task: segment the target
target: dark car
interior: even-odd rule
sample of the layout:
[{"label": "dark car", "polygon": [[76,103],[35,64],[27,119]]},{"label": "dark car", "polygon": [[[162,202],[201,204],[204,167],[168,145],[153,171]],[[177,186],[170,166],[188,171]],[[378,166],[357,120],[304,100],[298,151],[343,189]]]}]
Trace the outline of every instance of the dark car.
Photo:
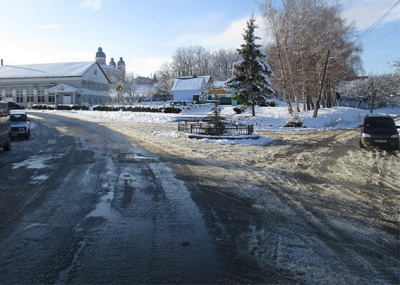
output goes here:
[{"label": "dark car", "polygon": [[3,101],[0,101],[0,147],[2,147],[4,151],[10,151],[11,149],[11,136],[10,117],[10,113],[7,102]]},{"label": "dark car", "polygon": [[24,109],[26,108],[14,102],[9,101],[8,103],[9,109],[10,110],[20,109]]},{"label": "dark car", "polygon": [[30,137],[30,119],[29,119],[27,114],[23,111],[12,111],[10,114],[10,118],[12,134],[12,137],[16,138],[17,137],[24,137],[25,139],[29,139]]},{"label": "dark car", "polygon": [[359,144],[361,148],[368,147],[374,147],[390,149],[399,149],[399,134],[397,129],[400,127],[396,126],[394,121],[392,117],[388,116],[380,115],[367,116],[364,117],[363,122],[361,126],[361,130]]}]

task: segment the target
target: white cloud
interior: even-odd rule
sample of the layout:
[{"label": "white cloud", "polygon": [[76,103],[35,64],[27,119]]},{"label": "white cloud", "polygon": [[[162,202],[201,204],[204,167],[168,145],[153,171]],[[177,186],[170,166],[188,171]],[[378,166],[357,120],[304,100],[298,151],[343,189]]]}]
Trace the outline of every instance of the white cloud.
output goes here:
[{"label": "white cloud", "polygon": [[[218,33],[211,33],[213,32],[203,33],[201,32],[182,35],[177,38],[173,40],[173,44],[178,47],[185,46],[195,45],[199,45],[212,50],[222,48],[239,48],[243,41],[243,33],[247,26],[246,24],[250,17],[239,19],[232,22],[222,31]],[[259,28],[255,30],[255,34],[261,38],[262,42],[266,42],[265,41],[266,28],[261,16],[256,18],[256,24]]]},{"label": "white cloud", "polygon": [[36,29],[43,30],[47,30],[60,28],[62,26],[59,24],[50,24],[46,25],[40,26]]},{"label": "white cloud", "polygon": [[103,1],[101,0],[82,0],[81,5],[81,6],[92,9],[97,10],[101,9],[103,5]]},{"label": "white cloud", "polygon": [[[366,29],[370,27],[384,15],[392,7],[393,7],[397,0],[382,0],[378,1],[374,0],[341,0],[344,7],[343,16],[346,19],[350,22],[355,22],[357,29],[361,30]],[[381,24],[400,20],[400,5],[398,5],[382,22]]]}]

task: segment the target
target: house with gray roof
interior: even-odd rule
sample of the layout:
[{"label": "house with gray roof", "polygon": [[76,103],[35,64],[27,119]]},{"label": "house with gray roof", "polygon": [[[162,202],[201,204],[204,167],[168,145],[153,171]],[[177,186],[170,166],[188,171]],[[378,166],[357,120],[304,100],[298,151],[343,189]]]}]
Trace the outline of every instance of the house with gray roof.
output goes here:
[{"label": "house with gray roof", "polygon": [[194,95],[198,95],[205,92],[209,89],[209,85],[212,81],[210,76],[186,76],[177,78],[172,89],[173,95],[173,99],[176,101],[185,101],[189,100],[192,101]]},{"label": "house with gray roof", "polygon": [[64,63],[35,64],[19,65],[0,65],[0,100],[13,101],[25,106],[29,104],[105,104],[109,99],[110,80],[98,62],[68,62]]}]

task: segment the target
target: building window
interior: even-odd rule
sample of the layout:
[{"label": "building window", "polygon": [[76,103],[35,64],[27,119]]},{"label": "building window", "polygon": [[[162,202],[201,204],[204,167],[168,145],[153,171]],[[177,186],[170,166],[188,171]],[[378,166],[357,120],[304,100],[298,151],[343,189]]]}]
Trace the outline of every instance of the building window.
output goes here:
[{"label": "building window", "polygon": [[45,97],[44,90],[43,88],[39,88],[38,91],[38,103],[44,103],[45,101]]},{"label": "building window", "polygon": [[7,99],[8,98],[12,98],[12,90],[9,88],[7,88],[5,94]]},{"label": "building window", "polygon": [[27,94],[27,103],[32,102],[32,103],[36,102],[34,100],[34,92],[32,87],[28,87]]},{"label": "building window", "polygon": [[17,89],[16,92],[16,103],[23,103],[23,91],[21,89]]},{"label": "building window", "polygon": [[49,103],[55,103],[55,98],[54,94],[50,94],[48,97],[49,101]]},{"label": "building window", "polygon": [[94,75],[97,75],[97,69],[94,69]]}]

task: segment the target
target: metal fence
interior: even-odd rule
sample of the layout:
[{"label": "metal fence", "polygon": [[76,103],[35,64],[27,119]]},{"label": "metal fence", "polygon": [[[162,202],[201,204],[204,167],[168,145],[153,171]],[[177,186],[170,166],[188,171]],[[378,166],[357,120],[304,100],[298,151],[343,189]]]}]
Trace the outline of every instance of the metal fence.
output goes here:
[{"label": "metal fence", "polygon": [[184,132],[192,134],[202,135],[219,136],[229,136],[248,135],[253,133],[254,129],[253,125],[249,125],[229,123],[214,124],[205,122],[178,122],[178,132]]}]

